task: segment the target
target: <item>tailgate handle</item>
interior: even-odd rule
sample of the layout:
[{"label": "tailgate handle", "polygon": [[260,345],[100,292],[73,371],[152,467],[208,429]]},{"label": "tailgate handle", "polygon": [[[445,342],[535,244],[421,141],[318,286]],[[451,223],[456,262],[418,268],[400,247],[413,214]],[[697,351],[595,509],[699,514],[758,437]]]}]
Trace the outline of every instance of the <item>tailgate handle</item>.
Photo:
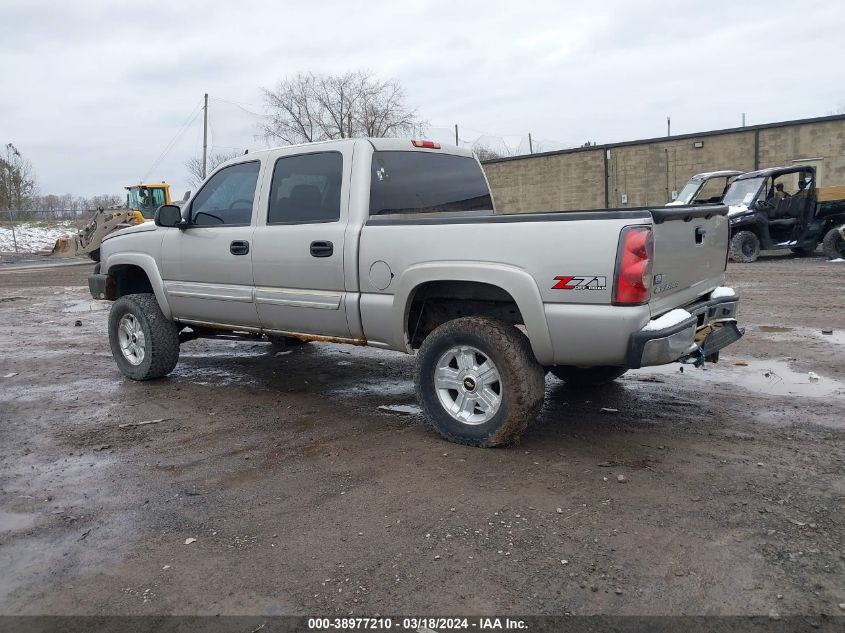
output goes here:
[{"label": "tailgate handle", "polygon": [[701,227],[697,227],[695,230],[695,240],[696,244],[703,244],[706,234],[706,230]]},{"label": "tailgate handle", "polygon": [[333,253],[333,245],[331,241],[313,241],[310,246],[310,254],[314,257],[330,257]]}]

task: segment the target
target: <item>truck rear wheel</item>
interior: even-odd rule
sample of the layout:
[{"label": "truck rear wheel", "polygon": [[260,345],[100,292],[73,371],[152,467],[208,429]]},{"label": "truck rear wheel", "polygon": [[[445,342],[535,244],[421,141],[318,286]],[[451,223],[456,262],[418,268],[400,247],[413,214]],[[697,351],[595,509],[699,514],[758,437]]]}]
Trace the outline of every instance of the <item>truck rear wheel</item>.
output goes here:
[{"label": "truck rear wheel", "polygon": [[143,381],[162,377],[170,373],[177,364],[179,355],[179,327],[164,316],[153,293],[125,295],[116,300],[112,306],[108,323],[110,347],[117,366],[123,374],[134,380]]},{"label": "truck rear wheel", "polygon": [[752,231],[740,231],[731,238],[730,247],[730,256],[733,261],[741,263],[749,263],[753,262],[759,257],[760,251],[760,243],[758,238]]},{"label": "truck rear wheel", "polygon": [[611,366],[600,366],[584,368],[569,366],[555,366],[550,368],[550,372],[559,379],[572,386],[585,387],[596,387],[607,384],[620,377],[628,371],[627,367]]},{"label": "truck rear wheel", "polygon": [[465,317],[450,321],[438,327],[425,339],[418,352],[415,381],[418,400],[428,420],[445,439],[467,445],[489,447],[509,444],[516,440],[539,413],[544,399],[544,371],[534,356],[527,337],[509,323],[482,317]]},{"label": "truck rear wheel", "polygon": [[826,233],[823,239],[822,246],[824,254],[831,259],[845,258],[845,242],[838,228],[833,228]]}]

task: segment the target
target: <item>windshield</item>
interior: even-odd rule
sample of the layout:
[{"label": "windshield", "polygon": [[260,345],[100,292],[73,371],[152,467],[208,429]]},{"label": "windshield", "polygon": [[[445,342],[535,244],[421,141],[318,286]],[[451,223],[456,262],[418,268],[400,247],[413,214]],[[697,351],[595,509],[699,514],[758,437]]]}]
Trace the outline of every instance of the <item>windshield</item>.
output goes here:
[{"label": "windshield", "polygon": [[397,213],[423,213],[486,210],[493,210],[492,199],[481,167],[474,158],[454,155],[411,151],[378,151],[373,154],[370,191],[370,215]]},{"label": "windshield", "polygon": [[753,201],[754,197],[766,177],[759,177],[737,180],[732,183],[724,197],[723,203],[730,206],[737,206],[742,204],[749,206]]},{"label": "windshield", "polygon": [[701,186],[702,182],[701,180],[690,180],[679,193],[676,200],[684,204],[689,204],[698,190]]}]

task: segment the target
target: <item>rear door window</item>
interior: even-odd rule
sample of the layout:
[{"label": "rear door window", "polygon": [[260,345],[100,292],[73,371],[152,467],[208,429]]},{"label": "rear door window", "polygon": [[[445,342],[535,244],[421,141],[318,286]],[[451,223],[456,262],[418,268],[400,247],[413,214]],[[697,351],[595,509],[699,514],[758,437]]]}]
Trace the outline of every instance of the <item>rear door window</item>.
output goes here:
[{"label": "rear door window", "polygon": [[275,164],[271,187],[267,220],[267,224],[292,224],[334,222],[340,219],[340,197],[343,169],[342,155],[337,152],[319,152],[279,158]]},{"label": "rear door window", "polygon": [[455,155],[407,151],[376,151],[372,159],[370,194],[370,215],[469,211],[493,209],[492,199],[481,167],[474,158]]}]

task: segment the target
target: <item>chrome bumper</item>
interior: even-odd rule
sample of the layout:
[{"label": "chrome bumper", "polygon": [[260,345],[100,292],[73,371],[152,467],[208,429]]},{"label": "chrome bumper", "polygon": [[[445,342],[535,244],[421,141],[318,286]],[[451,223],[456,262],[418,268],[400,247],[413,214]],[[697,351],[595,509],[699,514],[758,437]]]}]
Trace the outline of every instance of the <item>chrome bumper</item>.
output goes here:
[{"label": "chrome bumper", "polygon": [[713,357],[723,348],[739,339],[743,334],[736,324],[738,297],[734,295],[710,299],[683,307],[691,317],[669,327],[660,329],[643,329],[631,335],[626,356],[626,364],[632,368],[667,364],[688,358],[700,363],[704,358]]}]

